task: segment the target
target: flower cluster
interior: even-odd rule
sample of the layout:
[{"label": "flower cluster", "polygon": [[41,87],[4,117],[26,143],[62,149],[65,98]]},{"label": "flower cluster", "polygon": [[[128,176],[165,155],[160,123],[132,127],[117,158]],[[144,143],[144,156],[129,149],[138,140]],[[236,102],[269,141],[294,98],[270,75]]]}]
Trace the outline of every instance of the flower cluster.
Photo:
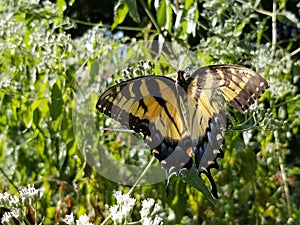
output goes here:
[{"label": "flower cluster", "polygon": [[6,223],[10,224],[13,219],[14,218],[19,220],[19,219],[21,216],[21,210],[18,208],[14,208],[9,212],[5,212],[2,217],[1,220],[1,224],[8,224]]},{"label": "flower cluster", "polygon": [[34,188],[34,186],[29,185],[26,187],[21,189],[20,191],[20,195],[18,196],[9,194],[8,192],[2,193],[0,193],[0,205],[8,210],[4,213],[1,219],[1,224],[14,224],[13,220],[16,219],[19,221],[26,217],[22,214],[23,209],[28,205],[31,205],[33,198],[37,196],[39,192],[38,190]]},{"label": "flower cluster", "polygon": [[159,204],[155,204],[155,203],[154,199],[146,199],[142,201],[142,208],[140,211],[141,218],[142,224],[147,225],[158,225],[163,224],[162,219],[161,217],[157,215],[160,211],[161,210],[161,206]]},{"label": "flower cluster", "polygon": [[0,205],[5,208],[6,208],[11,212],[8,212],[6,213],[6,217],[9,217],[13,215],[13,216],[18,215],[17,211],[22,205],[18,196],[10,195],[10,194],[6,192],[4,193],[0,193]]},{"label": "flower cluster", "polygon": [[120,191],[116,191],[114,194],[115,197],[117,201],[117,204],[113,206],[110,207],[110,211],[112,220],[119,224],[123,224],[126,220],[127,218],[130,214],[136,202],[137,201],[133,198],[129,198],[131,197],[127,194],[125,194],[123,195]]},{"label": "flower cluster", "polygon": [[4,206],[9,206],[10,204],[10,200],[12,196],[8,193],[6,192],[4,193],[0,193],[0,204]]},{"label": "flower cluster", "polygon": [[29,184],[27,187],[23,188],[20,189],[20,196],[25,198],[28,197],[33,197],[38,195],[39,191],[39,190],[34,188],[34,186]]},{"label": "flower cluster", "polygon": [[[117,224],[126,224],[127,220],[135,205],[136,201],[133,197],[132,199],[128,194],[123,194],[119,191],[116,191],[114,195],[117,201],[117,204],[109,208],[110,214],[110,218]],[[159,225],[163,224],[162,219],[158,214],[161,210],[161,206],[160,205],[155,203],[154,199],[149,198],[151,199],[146,199],[142,201],[142,207],[140,211],[141,220],[137,222],[146,225]]]},{"label": "flower cluster", "polygon": [[32,200],[36,197],[38,197],[39,191],[39,190],[34,188],[34,186],[29,184],[27,187],[23,188],[21,188],[19,192],[20,192],[20,197],[23,204],[30,204],[30,205],[32,204]]},{"label": "flower cluster", "polygon": [[[80,216],[78,221],[77,219],[76,221],[76,225],[92,225],[94,224],[89,222],[89,218],[88,216],[84,214],[85,215]],[[74,216],[72,212],[70,215],[66,215],[64,219],[63,218],[63,222],[64,222],[69,225],[75,225],[74,218]]]},{"label": "flower cluster", "polygon": [[[20,195],[18,196],[12,195],[6,192],[4,193],[0,193],[0,203],[1,207],[8,209],[1,217],[0,224],[15,224],[16,220],[22,223],[22,222],[26,220],[26,216],[22,214],[26,206],[34,205],[32,201],[36,201],[40,191],[36,189],[32,185],[28,185],[28,186],[19,190]],[[128,223],[128,218],[129,218],[136,203],[136,199],[131,198],[129,194],[123,194],[119,191],[115,191],[114,196],[116,199],[116,205],[109,207],[110,214],[107,219],[111,218],[116,224],[124,224]],[[142,200],[142,206],[140,212],[141,220],[136,222],[146,225],[159,225],[163,224],[162,219],[159,215],[161,211],[161,206],[155,202],[153,198]],[[75,221],[73,213],[66,215],[62,220],[65,224],[72,225],[94,225],[89,221],[89,217],[85,214],[79,217],[79,219]]]}]

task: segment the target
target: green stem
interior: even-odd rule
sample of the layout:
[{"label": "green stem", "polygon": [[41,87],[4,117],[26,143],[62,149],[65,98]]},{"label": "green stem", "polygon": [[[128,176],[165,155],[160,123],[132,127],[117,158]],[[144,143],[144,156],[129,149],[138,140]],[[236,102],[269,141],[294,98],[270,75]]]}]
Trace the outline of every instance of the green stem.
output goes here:
[{"label": "green stem", "polygon": [[99,225],[103,225],[106,224],[109,219],[111,218],[111,214],[110,214],[104,219],[106,220],[102,221],[103,222]]},{"label": "green stem", "polygon": [[19,192],[19,189],[18,188],[14,183],[8,176],[4,170],[0,167],[0,171],[3,175],[9,182],[16,190],[17,191]]},{"label": "green stem", "polygon": [[155,157],[152,157],[152,158],[144,170],[136,181],[127,194],[130,195],[133,191],[134,189],[138,184],[146,173],[150,168],[150,166],[151,166],[155,159]]},{"label": "green stem", "polygon": [[158,32],[161,34],[162,34],[161,30],[154,17],[149,9],[147,5],[144,1],[145,0],[140,0],[140,4],[141,3],[143,7],[150,19],[153,24]]}]

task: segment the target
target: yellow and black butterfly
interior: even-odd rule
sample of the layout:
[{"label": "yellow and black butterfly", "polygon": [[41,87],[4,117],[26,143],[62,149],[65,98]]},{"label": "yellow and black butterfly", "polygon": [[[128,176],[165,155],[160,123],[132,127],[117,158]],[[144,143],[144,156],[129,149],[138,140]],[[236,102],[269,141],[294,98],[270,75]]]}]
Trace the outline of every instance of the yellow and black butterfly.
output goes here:
[{"label": "yellow and black butterfly", "polygon": [[105,91],[98,100],[96,107],[99,111],[119,122],[123,125],[137,133],[142,133],[146,143],[150,148],[153,155],[159,160],[161,165],[166,171],[168,180],[174,174],[178,175],[183,168],[189,169],[194,163],[199,172],[206,174],[211,184],[213,196],[217,196],[216,185],[210,172],[210,168],[219,168],[216,159],[224,156],[221,148],[224,138],[224,130],[226,123],[226,116],[220,100],[220,96],[241,112],[246,111],[253,102],[259,98],[268,86],[267,81],[257,73],[243,66],[231,65],[213,65],[200,68],[193,73],[190,77],[186,79],[182,70],[177,73],[177,81],[164,76],[145,76],[132,79],[118,84]]}]

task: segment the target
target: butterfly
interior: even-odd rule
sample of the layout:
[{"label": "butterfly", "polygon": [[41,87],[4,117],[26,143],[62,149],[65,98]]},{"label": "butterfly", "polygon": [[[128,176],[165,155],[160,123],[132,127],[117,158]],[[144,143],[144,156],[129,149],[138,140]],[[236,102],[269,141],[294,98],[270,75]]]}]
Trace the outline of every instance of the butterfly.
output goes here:
[{"label": "butterfly", "polygon": [[166,76],[146,76],[135,78],[116,84],[105,91],[100,97],[96,105],[96,109],[137,133],[141,133],[152,154],[159,160],[161,167],[165,169],[168,181],[173,174],[178,175],[182,169],[190,169],[194,164],[200,174],[204,173],[210,182],[213,196],[217,197],[217,188],[210,171],[211,167],[218,169],[217,159],[223,157],[222,145],[224,141],[224,131],[226,124],[226,114],[223,106],[222,98],[239,111],[244,112],[262,95],[268,86],[267,81],[257,73],[245,67],[236,65],[210,65],[199,69],[186,78],[183,71],[178,71],[176,81]]}]

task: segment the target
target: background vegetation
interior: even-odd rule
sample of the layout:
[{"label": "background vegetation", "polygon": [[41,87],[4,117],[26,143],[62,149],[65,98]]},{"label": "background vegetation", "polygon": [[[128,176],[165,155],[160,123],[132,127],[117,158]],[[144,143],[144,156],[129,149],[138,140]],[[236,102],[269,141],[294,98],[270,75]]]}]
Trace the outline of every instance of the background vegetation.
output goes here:
[{"label": "background vegetation", "polygon": [[[15,208],[11,197],[5,198],[4,193],[21,197],[20,188],[30,184],[39,190],[39,195],[19,206],[25,218],[17,218],[25,223],[64,224],[63,218],[72,213],[76,219],[86,213],[91,223],[98,224],[103,221],[108,224],[112,224],[109,214],[119,208],[108,208],[113,205],[122,206],[134,202],[122,223],[129,223],[142,220],[146,224],[144,199],[151,198],[162,208],[156,211],[153,202],[151,208],[167,224],[300,224],[300,129],[300,59],[300,42],[299,3],[293,0],[263,1],[220,0],[206,1],[143,1],[127,0],[117,2],[107,14],[96,10],[109,3],[81,6],[82,1],[71,1],[57,0],[56,4],[46,1],[15,1],[0,1],[0,108],[0,186],[2,194],[0,198],[1,216]],[[129,50],[123,59],[117,50],[125,43],[143,57],[142,49],[137,40],[158,40],[176,43],[190,50],[198,67],[209,64],[230,63],[250,66],[268,80],[270,87],[260,100],[255,110],[244,116],[232,110],[224,147],[225,157],[219,161],[220,169],[214,172],[220,199],[213,204],[197,190],[174,176],[171,180],[169,197],[165,195],[165,182],[137,187],[130,195],[134,200],[121,198],[117,191],[128,192],[129,187],[120,185],[101,176],[87,162],[82,150],[88,147],[85,142],[79,144],[74,133],[74,114],[84,117],[88,112],[77,112],[78,93],[84,93],[91,105],[96,104],[102,83],[99,78],[117,68],[109,65],[125,65],[134,54]],[[115,158],[128,163],[138,163],[150,161],[150,154],[141,156],[138,150],[131,152],[123,144],[115,132],[103,132],[98,128],[99,141],[103,143]],[[112,123],[93,109],[91,113],[97,127],[107,127]],[[89,83],[91,90],[83,89],[80,80],[83,75],[90,77]],[[80,129],[90,129],[87,124]],[[81,26],[85,27],[84,32],[79,31]]]}]

